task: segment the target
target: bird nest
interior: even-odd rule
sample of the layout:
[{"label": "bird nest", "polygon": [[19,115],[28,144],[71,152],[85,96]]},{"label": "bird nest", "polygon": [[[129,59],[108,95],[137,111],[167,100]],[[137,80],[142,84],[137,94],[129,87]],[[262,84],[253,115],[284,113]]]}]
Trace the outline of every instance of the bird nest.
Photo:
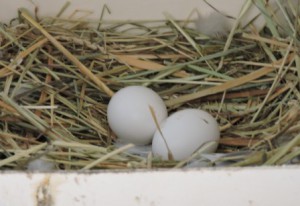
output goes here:
[{"label": "bird nest", "polygon": [[[300,124],[299,119],[300,83],[299,28],[295,22],[295,33],[282,36],[267,27],[259,33],[254,30],[246,30],[234,28],[228,36],[219,38],[207,37],[188,27],[186,21],[175,21],[170,15],[161,21],[92,21],[80,19],[65,19],[57,17],[50,17],[41,19],[33,18],[25,9],[20,9],[18,18],[0,26],[0,91],[0,168],[5,169],[23,169],[32,161],[38,159],[53,163],[57,169],[70,170],[142,168],[173,168],[184,167],[193,161],[204,161],[210,166],[222,165],[227,166],[271,165],[294,164],[299,163]],[[106,113],[107,105],[111,97],[116,91],[130,85],[141,85],[151,88],[161,96],[167,105],[169,113],[185,108],[199,108],[207,111],[214,116],[220,125],[221,137],[216,158],[205,158],[200,151],[184,161],[164,161],[152,156],[150,151],[145,157],[128,151],[132,144],[116,148],[114,144],[116,138],[108,126]]]}]

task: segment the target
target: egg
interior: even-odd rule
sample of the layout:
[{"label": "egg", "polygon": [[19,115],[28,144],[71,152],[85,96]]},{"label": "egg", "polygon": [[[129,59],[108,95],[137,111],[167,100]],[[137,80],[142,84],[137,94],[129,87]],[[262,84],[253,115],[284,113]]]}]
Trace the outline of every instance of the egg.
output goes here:
[{"label": "egg", "polygon": [[[174,159],[175,160],[181,160],[185,159],[190,156],[202,146],[206,143],[213,141],[218,142],[220,137],[220,132],[218,124],[214,117],[205,111],[197,109],[186,109],[174,113],[165,120],[160,126],[161,132],[158,129],[155,133],[152,143],[152,151],[155,156],[160,156],[164,160],[168,160],[168,147]],[[208,148],[205,152],[210,153],[215,152],[218,144],[212,144],[213,146]]]},{"label": "egg", "polygon": [[160,123],[167,118],[167,109],[163,101],[159,95],[155,92],[147,87],[139,86],[128,86],[118,91],[111,99],[108,105],[107,112],[108,123],[113,132],[117,135],[118,141],[126,143],[132,143],[136,145],[146,145],[151,143],[154,134],[156,130],[156,125],[152,114],[151,113],[150,106],[154,112],[156,118],[158,123]]}]

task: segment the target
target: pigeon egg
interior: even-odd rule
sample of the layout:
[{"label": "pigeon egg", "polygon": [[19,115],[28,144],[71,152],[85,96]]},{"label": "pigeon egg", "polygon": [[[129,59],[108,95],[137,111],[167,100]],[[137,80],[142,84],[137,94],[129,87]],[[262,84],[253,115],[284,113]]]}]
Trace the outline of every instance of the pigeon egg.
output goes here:
[{"label": "pigeon egg", "polygon": [[[212,145],[214,146],[209,147],[204,151],[207,153],[211,153],[216,151],[218,143],[220,137],[220,133],[218,124],[212,115],[202,110],[194,109],[186,109],[176,112],[170,116],[160,125],[161,133],[157,130],[154,135],[152,143],[152,151],[155,156],[160,156],[164,160],[168,160],[168,151],[170,150],[174,160],[181,160],[185,159],[190,156],[202,146],[207,143],[213,141],[217,143]],[[162,132],[163,138],[161,135]]]},{"label": "pigeon egg", "polygon": [[129,86],[119,90],[111,99],[108,105],[107,112],[108,123],[113,132],[117,135],[119,142],[126,143],[132,143],[136,145],[145,145],[151,143],[154,134],[156,130],[156,126],[155,121],[151,113],[150,106],[153,110],[156,118],[159,124],[160,123],[167,118],[167,110],[165,105],[163,101],[159,95],[151,89],[141,86]]}]

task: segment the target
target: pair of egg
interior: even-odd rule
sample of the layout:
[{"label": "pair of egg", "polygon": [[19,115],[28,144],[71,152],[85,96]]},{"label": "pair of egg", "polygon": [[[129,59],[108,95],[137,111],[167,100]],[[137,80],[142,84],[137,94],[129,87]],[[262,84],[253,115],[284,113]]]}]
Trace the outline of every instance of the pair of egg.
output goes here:
[{"label": "pair of egg", "polygon": [[[217,143],[220,137],[220,133],[218,125],[215,119],[208,113],[204,111],[196,109],[187,109],[176,112],[168,117],[167,109],[163,101],[159,95],[151,89],[141,86],[129,86],[118,91],[111,99],[108,105],[107,112],[108,123],[113,132],[117,135],[119,141],[123,143],[132,143],[136,145],[146,145],[152,143],[152,151],[155,156],[158,156],[167,161],[171,153],[174,160],[182,160],[190,156],[202,146],[207,143],[212,141]],[[205,151],[210,153],[216,150],[218,144],[211,144],[214,145],[210,147]]]}]

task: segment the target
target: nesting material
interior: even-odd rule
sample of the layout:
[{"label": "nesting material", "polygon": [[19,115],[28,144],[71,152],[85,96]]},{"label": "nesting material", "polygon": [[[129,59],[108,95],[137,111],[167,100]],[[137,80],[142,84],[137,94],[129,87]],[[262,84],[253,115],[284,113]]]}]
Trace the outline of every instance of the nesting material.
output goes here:
[{"label": "nesting material", "polygon": [[117,148],[112,144],[117,139],[108,126],[106,113],[109,100],[113,94],[125,86],[142,85],[153,89],[164,99],[170,113],[187,108],[199,108],[208,112],[215,117],[220,126],[221,134],[220,144],[217,152],[225,154],[217,158],[210,158],[211,167],[216,164],[230,166],[297,164],[300,151],[299,145],[300,141],[299,103],[300,99],[299,85],[300,69],[298,12],[292,13],[297,20],[293,24],[295,33],[289,32],[283,36],[278,36],[276,30],[276,21],[259,33],[252,29],[232,31],[228,38],[217,39],[208,37],[188,27],[187,21],[175,21],[169,14],[164,21],[107,22],[103,20],[89,21],[83,19],[43,18],[36,19],[25,10],[21,8],[20,16],[8,25],[0,24],[0,85],[1,89],[0,98],[0,168],[5,169],[17,169],[25,162],[36,156],[45,155],[55,162],[61,170],[71,170],[182,167],[201,156],[201,151],[197,151],[190,157],[180,162],[174,161],[163,161],[154,157],[150,153],[146,156],[126,152],[134,147],[131,143]]}]

